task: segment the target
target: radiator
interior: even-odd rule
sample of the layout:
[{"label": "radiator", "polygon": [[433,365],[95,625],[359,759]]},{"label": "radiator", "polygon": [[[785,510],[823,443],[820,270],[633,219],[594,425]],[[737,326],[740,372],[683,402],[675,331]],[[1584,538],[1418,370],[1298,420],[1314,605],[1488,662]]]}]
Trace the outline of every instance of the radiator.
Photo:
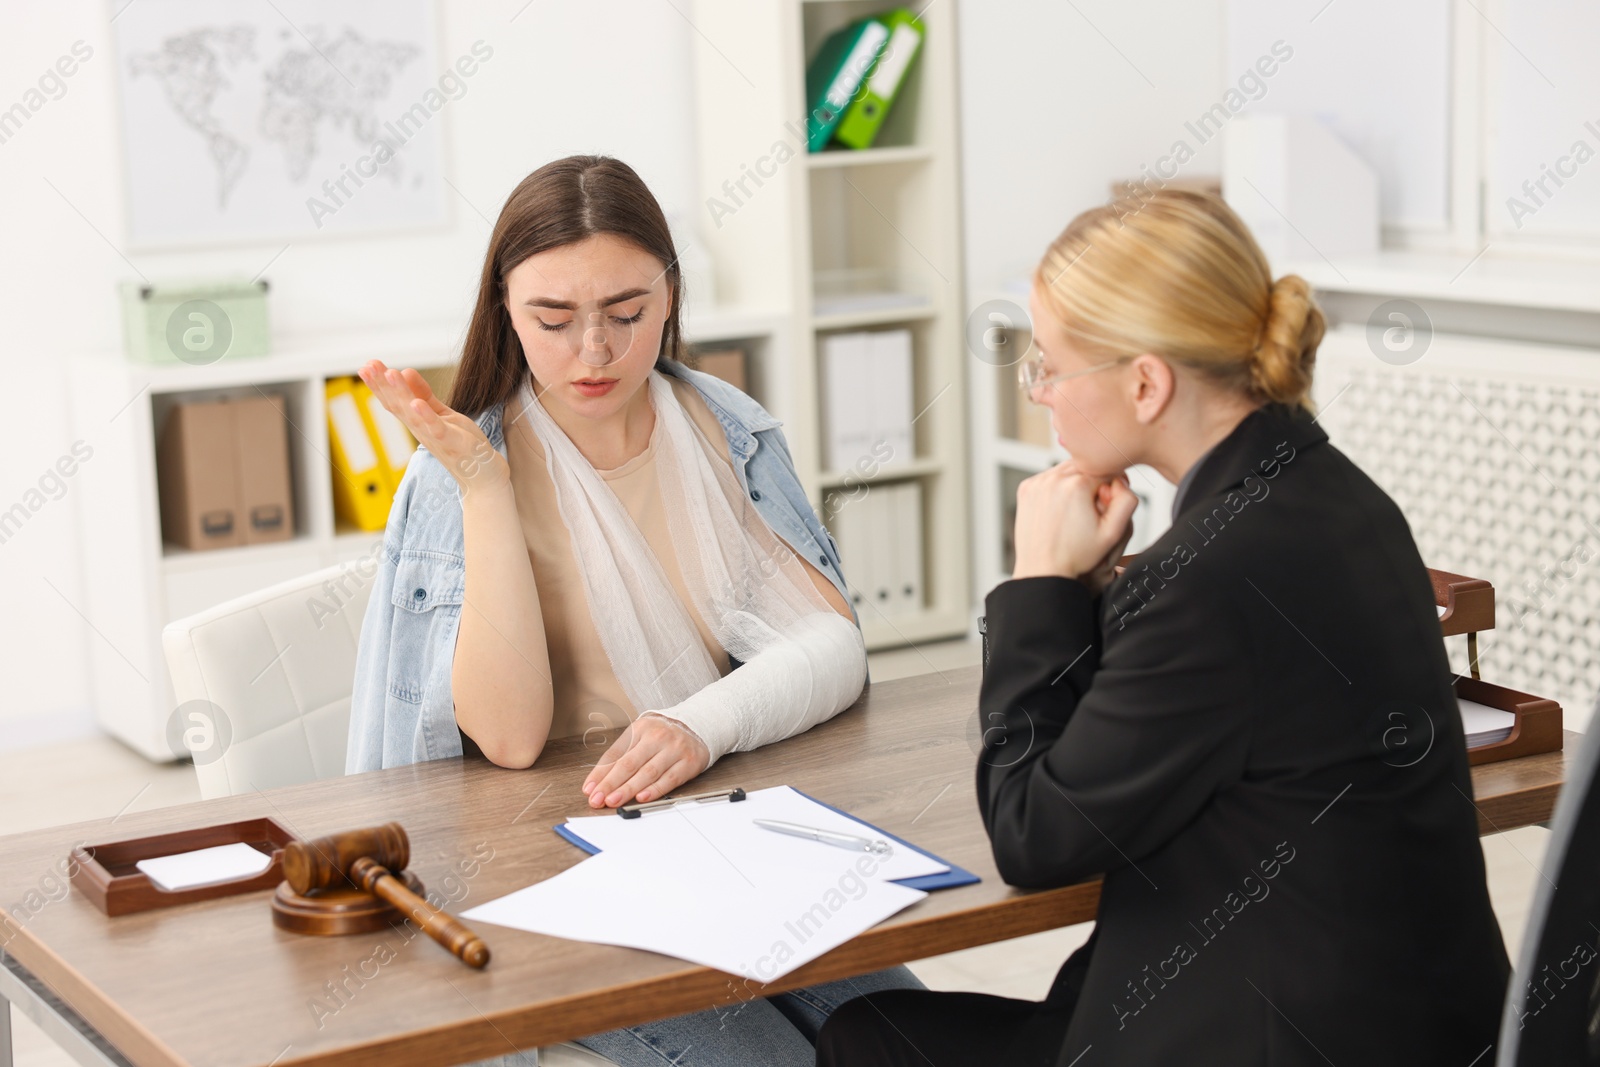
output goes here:
[{"label": "radiator", "polygon": [[[1376,357],[1365,330],[1346,326],[1331,332],[1319,352],[1315,389],[1321,423],[1334,443],[1383,488],[1401,507],[1427,565],[1492,581],[1497,595],[1496,629],[1479,636],[1481,673],[1484,679],[1561,702],[1567,727],[1583,729],[1600,689],[1600,351],[1435,333],[1419,360],[1397,366]],[[1465,636],[1448,639],[1453,670],[1467,672]]]}]

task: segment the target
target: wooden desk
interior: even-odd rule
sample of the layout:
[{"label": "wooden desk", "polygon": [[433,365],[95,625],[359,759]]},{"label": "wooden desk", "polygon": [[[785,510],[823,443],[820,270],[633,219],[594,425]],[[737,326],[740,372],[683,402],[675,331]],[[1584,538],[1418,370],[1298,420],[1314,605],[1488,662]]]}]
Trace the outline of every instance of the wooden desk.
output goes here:
[{"label": "wooden desk", "polygon": [[1564,750],[1480,765],[1470,769],[1478,813],[1480,834],[1495,833],[1548,821],[1553,812],[1557,796],[1564,780],[1567,758],[1579,750],[1583,734],[1564,730]]},{"label": "wooden desk", "polygon": [[[1014,891],[999,880],[975,806],[973,747],[978,667],[874,685],[857,706],[807,734],[754,753],[729,755],[695,787],[795,785],[973,870],[983,882],[937,893],[770,986],[749,987],[723,973],[660,955],[482,926],[495,955],[487,970],[474,973],[419,934],[408,943],[398,932],[341,938],[299,937],[273,927],[264,892],[108,920],[75,892],[36,908],[26,903],[71,846],[256,816],[271,816],[303,838],[398,819],[413,840],[412,869],[458,911],[550,876],[584,858],[550,830],[555,823],[586,811],[578,786],[603,745],[574,739],[552,745],[534,770],[513,773],[479,761],[443,761],[29,833],[0,839],[0,915],[21,927],[5,949],[128,1060],[142,1067],[203,1063],[211,1067],[462,1063],[660,1017],[728,1005],[766,994],[1095,918],[1098,882],[1041,892]],[[1472,772],[1482,822],[1501,829],[1547,820],[1563,769],[1559,755],[1530,766],[1489,765]]]}]

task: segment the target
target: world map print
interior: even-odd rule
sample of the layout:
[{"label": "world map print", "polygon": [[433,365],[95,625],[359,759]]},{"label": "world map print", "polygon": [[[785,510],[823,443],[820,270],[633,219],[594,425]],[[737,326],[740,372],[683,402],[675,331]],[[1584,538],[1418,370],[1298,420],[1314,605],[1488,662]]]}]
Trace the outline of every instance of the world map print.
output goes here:
[{"label": "world map print", "polygon": [[124,141],[129,170],[130,226],[136,243],[250,237],[288,237],[329,224],[306,210],[308,197],[338,209],[331,221],[346,230],[438,221],[439,121],[419,102],[434,83],[433,15],[426,1],[376,7],[359,1],[306,6],[298,12],[293,4],[227,7],[221,21],[216,6],[187,0],[146,0],[118,18],[119,78],[124,90]]}]

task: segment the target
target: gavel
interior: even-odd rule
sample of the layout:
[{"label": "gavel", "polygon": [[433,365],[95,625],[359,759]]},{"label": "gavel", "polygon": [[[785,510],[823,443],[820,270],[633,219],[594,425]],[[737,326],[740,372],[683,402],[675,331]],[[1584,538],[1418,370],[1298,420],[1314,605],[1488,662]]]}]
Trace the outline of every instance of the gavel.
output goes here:
[{"label": "gavel", "polygon": [[350,885],[384,900],[412,919],[430,937],[469,966],[481,969],[491,958],[487,945],[464,924],[428,903],[396,878],[390,870],[403,871],[409,861],[409,839],[400,824],[391,822],[381,826],[339,833],[308,841],[293,840],[283,848],[282,867],[287,881],[296,892],[304,896],[315,890],[337,888]]}]

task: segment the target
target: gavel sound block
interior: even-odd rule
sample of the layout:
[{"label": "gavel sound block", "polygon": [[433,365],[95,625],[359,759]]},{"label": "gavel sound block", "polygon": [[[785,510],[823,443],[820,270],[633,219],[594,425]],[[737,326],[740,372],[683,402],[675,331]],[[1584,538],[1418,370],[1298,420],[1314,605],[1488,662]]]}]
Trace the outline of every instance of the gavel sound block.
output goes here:
[{"label": "gavel sound block", "polygon": [[282,860],[285,882],[280,884],[272,902],[274,925],[293,932],[324,936],[371,932],[410,917],[427,935],[471,967],[482,968],[490,958],[489,948],[467,926],[424,901],[421,881],[404,869],[409,861],[409,841],[401,825],[392,822],[382,826],[340,833],[308,841],[292,841],[284,847]]}]

